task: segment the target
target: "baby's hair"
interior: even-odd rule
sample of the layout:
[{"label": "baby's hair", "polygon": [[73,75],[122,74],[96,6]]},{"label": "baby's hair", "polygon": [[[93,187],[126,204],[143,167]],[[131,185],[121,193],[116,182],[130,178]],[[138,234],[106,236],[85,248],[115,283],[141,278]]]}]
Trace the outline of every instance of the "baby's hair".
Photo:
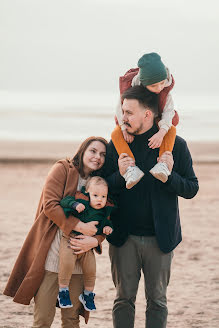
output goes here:
[{"label": "baby's hair", "polygon": [[103,185],[107,187],[108,189],[108,185],[106,181],[106,180],[99,176],[95,176],[88,178],[88,179],[85,186],[86,192],[89,188],[91,183],[94,183],[96,185]]}]

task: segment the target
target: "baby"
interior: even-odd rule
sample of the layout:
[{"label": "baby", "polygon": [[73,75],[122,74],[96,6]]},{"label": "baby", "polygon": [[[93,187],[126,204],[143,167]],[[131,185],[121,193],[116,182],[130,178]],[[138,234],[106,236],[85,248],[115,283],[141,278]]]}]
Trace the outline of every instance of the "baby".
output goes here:
[{"label": "baby", "polygon": [[[111,212],[114,207],[111,203],[107,202],[108,190],[107,182],[102,178],[98,176],[95,176],[88,179],[85,187],[86,191],[82,189],[82,192],[76,192],[75,197],[71,196],[68,196],[62,199],[60,203],[64,211],[67,218],[71,213],[85,223],[92,221],[98,221],[97,229],[98,229],[96,234],[104,234],[108,235],[112,233],[112,224],[109,218]],[[58,277],[59,281],[59,292],[58,299],[60,308],[68,308],[73,306],[70,299],[69,292],[69,285],[72,273],[75,266],[76,260],[78,260],[82,268],[84,283],[84,292],[79,296],[79,300],[87,311],[92,311],[96,310],[94,299],[95,294],[93,293],[96,276],[96,263],[93,250],[90,250],[84,253],[76,255],[69,246],[69,237],[63,234],[60,245],[59,268],[59,273]],[[81,234],[73,230],[70,237]]]}]

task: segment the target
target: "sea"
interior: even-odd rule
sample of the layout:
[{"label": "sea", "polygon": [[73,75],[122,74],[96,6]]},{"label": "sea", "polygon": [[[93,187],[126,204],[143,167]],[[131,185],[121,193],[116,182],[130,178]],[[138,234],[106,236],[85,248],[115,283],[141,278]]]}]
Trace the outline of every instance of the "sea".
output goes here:
[{"label": "sea", "polygon": [[[115,125],[114,117],[116,104],[118,100],[118,94],[105,92],[20,92],[4,91],[0,91],[0,141],[80,141],[91,135],[102,136],[109,140],[112,131]],[[219,97],[215,95],[204,96],[200,95],[174,95],[175,108],[178,112],[180,119],[177,129],[177,134],[189,141],[219,141]]]}]

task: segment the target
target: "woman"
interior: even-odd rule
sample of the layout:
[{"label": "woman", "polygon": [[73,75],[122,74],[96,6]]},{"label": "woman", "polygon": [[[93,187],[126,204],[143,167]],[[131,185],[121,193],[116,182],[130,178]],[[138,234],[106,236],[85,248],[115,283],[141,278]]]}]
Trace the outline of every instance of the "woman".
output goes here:
[{"label": "woman", "polygon": [[[86,181],[89,176],[99,174],[105,160],[107,141],[100,137],[90,137],[83,142],[78,151],[72,160],[60,160],[53,166],[47,177],[41,196],[34,223],[25,241],[14,267],[3,294],[13,297],[15,302],[28,305],[33,297],[35,302],[34,309],[34,319],[33,328],[50,327],[54,319],[56,302],[58,291],[58,273],[59,247],[62,232],[68,235],[73,229],[83,234],[70,241],[70,247],[78,254],[85,252],[94,247],[98,253],[101,253],[101,244],[104,238],[103,236],[94,236],[97,230],[94,222],[84,223],[71,215],[67,220],[64,213],[59,204],[60,200],[68,195],[73,196],[77,190],[81,190]],[[83,289],[83,279],[80,268],[76,268],[72,277],[70,284],[70,295],[74,305],[73,308],[61,309],[62,323],[63,328],[79,328],[79,312],[81,311],[87,323],[89,314],[85,311],[81,310],[81,304],[78,298]]]}]

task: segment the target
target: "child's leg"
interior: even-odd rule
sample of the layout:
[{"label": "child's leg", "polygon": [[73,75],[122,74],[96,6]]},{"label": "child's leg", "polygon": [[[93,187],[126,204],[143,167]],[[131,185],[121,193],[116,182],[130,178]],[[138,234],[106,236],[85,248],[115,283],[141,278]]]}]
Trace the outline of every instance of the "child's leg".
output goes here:
[{"label": "child's leg", "polygon": [[58,277],[59,287],[65,287],[69,286],[69,284],[75,265],[75,263],[77,259],[77,255],[74,254],[72,249],[67,246],[69,246],[68,239],[69,241],[69,236],[67,236],[63,233],[60,244],[59,259],[59,272]]},{"label": "child's leg", "polygon": [[77,255],[74,254],[72,249],[69,246],[68,239],[69,241],[69,236],[66,236],[63,232],[60,244],[59,261],[59,272],[58,277],[59,289],[58,300],[60,308],[66,308],[64,309],[70,308],[73,306],[70,298],[69,290],[69,286],[72,275],[73,270],[75,266],[75,263],[77,259]]},{"label": "child's leg", "polygon": [[[134,156],[127,142],[125,141],[121,128],[117,125],[111,135],[111,138],[114,145],[119,156],[123,153],[127,153],[128,155],[129,156],[135,160]],[[131,188],[139,182],[144,175],[144,173],[136,166],[129,166],[125,174],[123,176],[126,182],[126,188],[129,189]]]},{"label": "child's leg", "polygon": [[[176,130],[175,126],[172,126],[167,133],[163,139],[162,143],[160,147],[159,154],[159,158],[165,151],[169,151],[172,152],[174,146],[176,135]],[[167,181],[168,177],[170,174],[170,172],[166,164],[167,163],[158,162],[150,171],[151,174],[157,179],[163,182],[164,183]]]},{"label": "child's leg", "polygon": [[95,283],[96,277],[96,263],[95,256],[93,250],[90,250],[85,253],[84,253],[79,257],[78,255],[78,258],[82,268],[84,282],[84,286],[85,290],[89,291],[93,291]]},{"label": "child's leg", "polygon": [[159,154],[159,158],[165,151],[169,151],[172,152],[173,150],[174,145],[176,136],[176,130],[175,126],[172,125],[172,126],[164,137],[163,140],[163,141],[160,147]]},{"label": "child's leg", "polygon": [[95,294],[93,292],[96,276],[96,265],[95,256],[93,250],[91,250],[81,255],[80,259],[80,263],[82,267],[84,282],[84,291],[79,297],[80,302],[83,304],[84,308],[88,311],[92,311],[96,310],[96,307],[94,301]]},{"label": "child's leg", "polygon": [[116,126],[111,135],[111,138],[114,145],[119,156],[120,155],[123,153],[127,153],[128,155],[129,156],[135,160],[134,156],[128,144],[125,140],[123,136],[122,131],[120,127],[121,126],[116,125]]}]

